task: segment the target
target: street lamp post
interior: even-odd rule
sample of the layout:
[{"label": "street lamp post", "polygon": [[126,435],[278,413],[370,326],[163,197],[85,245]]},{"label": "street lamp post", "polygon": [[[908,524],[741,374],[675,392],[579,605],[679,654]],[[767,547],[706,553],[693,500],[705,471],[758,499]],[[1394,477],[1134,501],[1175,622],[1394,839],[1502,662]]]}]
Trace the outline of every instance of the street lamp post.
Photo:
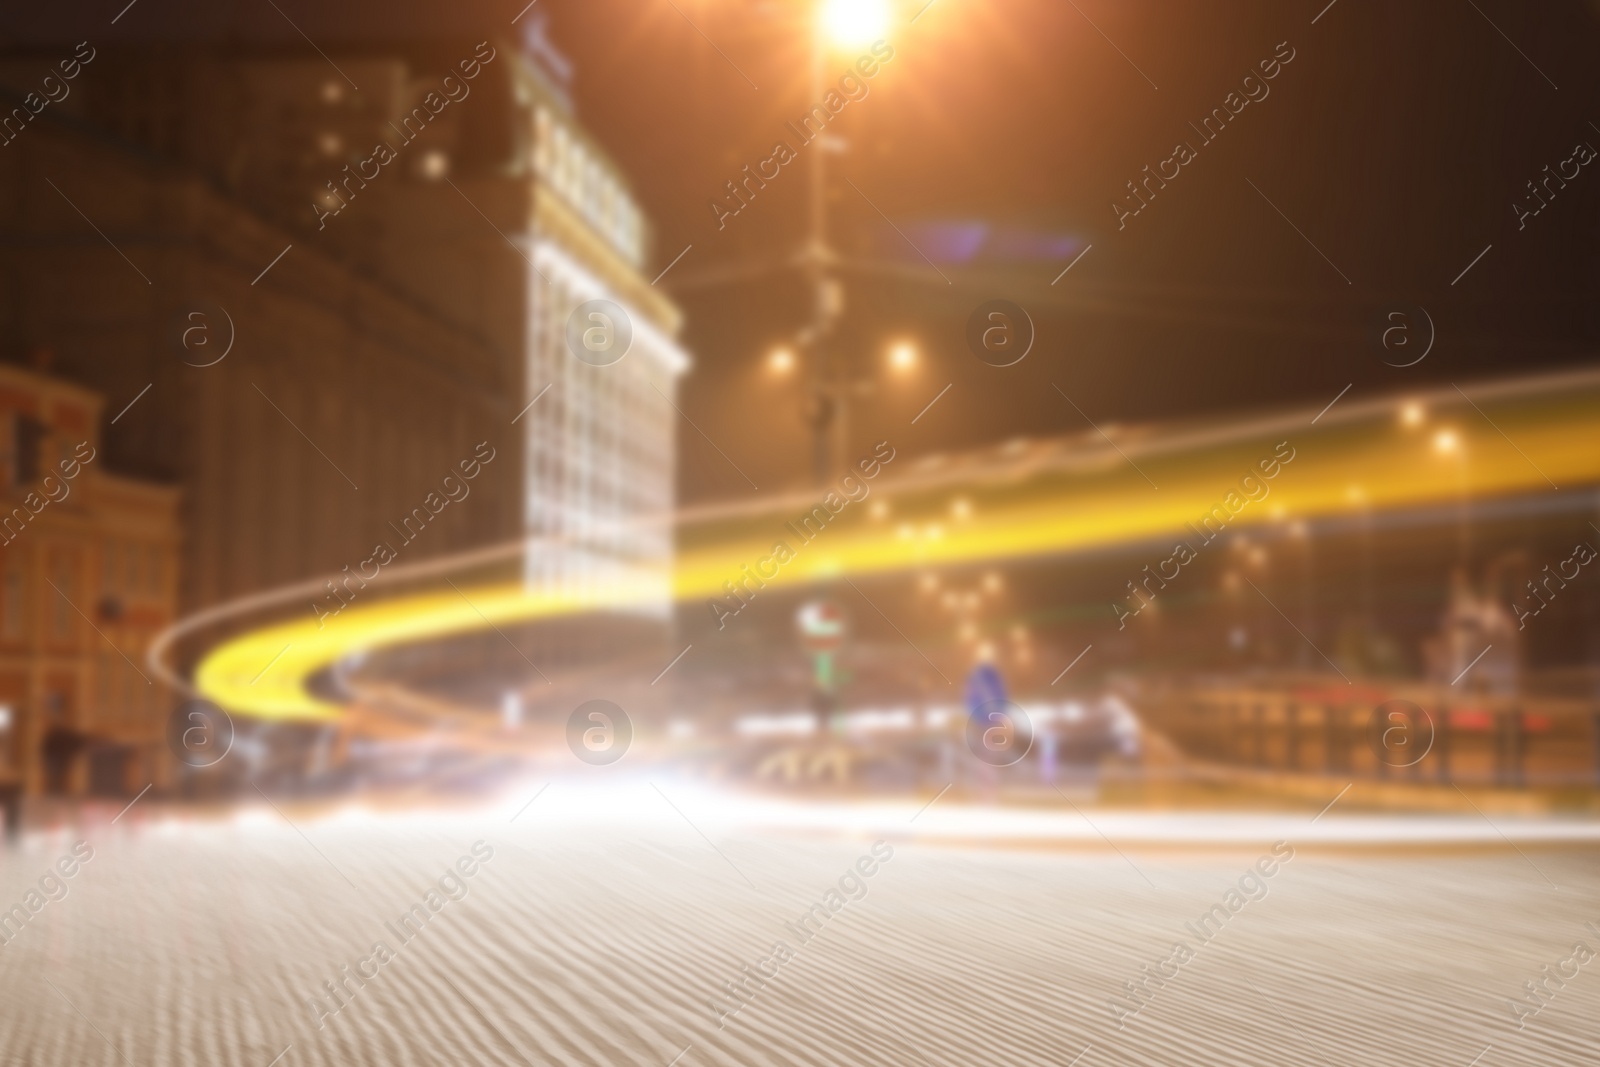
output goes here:
[{"label": "street lamp post", "polygon": [[[827,133],[823,130],[818,132],[808,167],[809,193],[809,229],[801,259],[812,289],[811,319],[805,333],[810,353],[811,396],[807,416],[814,436],[813,451],[814,476],[818,485],[825,484],[831,472],[829,449],[830,431],[842,434],[846,413],[836,385],[835,350],[829,342],[843,306],[843,287],[831,271],[834,259],[827,236],[826,168]],[[811,28],[809,100],[821,99],[826,55],[826,11],[819,10]],[[842,454],[842,440],[837,447]]]},{"label": "street lamp post", "polygon": [[1465,569],[1469,561],[1471,548],[1469,520],[1468,454],[1461,436],[1456,430],[1447,428],[1436,433],[1433,444],[1435,451],[1441,455],[1454,459],[1457,479],[1458,543],[1459,564]]},{"label": "street lamp post", "polygon": [[[808,165],[809,195],[809,229],[800,259],[802,269],[812,285],[811,319],[801,336],[809,355],[810,396],[806,418],[813,431],[814,478],[821,486],[843,462],[847,445],[849,397],[862,390],[863,383],[848,381],[837,350],[830,340],[844,307],[844,289],[834,272],[838,257],[828,243],[826,165],[829,137],[825,130],[818,132]],[[824,0],[816,9],[810,34],[809,89],[811,102],[822,100],[830,32],[842,42],[849,36],[872,35],[888,21],[886,0]],[[829,437],[833,442],[830,456]]]},{"label": "street lamp post", "polygon": [[[824,128],[809,142],[807,231],[794,263],[809,285],[812,300],[807,322],[793,338],[794,349],[776,349],[769,358],[769,369],[781,375],[794,368],[796,349],[807,362],[805,420],[813,435],[813,473],[818,485],[825,484],[843,463],[847,442],[850,397],[872,391],[872,382],[850,379],[842,356],[833,343],[833,335],[844,308],[844,287],[838,275],[840,257],[828,240],[828,199],[826,155],[835,140]],[[808,78],[810,101],[821,102],[825,93],[825,72],[830,46],[866,46],[886,34],[890,19],[890,0],[819,0],[810,7]],[[902,370],[917,360],[915,350],[906,344],[892,356],[895,367]]]}]

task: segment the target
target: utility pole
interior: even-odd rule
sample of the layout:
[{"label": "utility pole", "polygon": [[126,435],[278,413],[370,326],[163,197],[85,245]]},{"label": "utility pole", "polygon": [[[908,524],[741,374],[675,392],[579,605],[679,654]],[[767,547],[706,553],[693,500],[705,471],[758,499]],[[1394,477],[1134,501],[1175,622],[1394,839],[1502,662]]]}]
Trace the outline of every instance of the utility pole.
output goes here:
[{"label": "utility pole", "polygon": [[[811,320],[803,334],[809,357],[811,397],[807,417],[813,433],[813,456],[814,478],[819,486],[826,484],[833,475],[845,448],[846,400],[839,385],[843,377],[832,335],[844,305],[843,287],[833,271],[837,258],[828,243],[826,170],[827,132],[825,126],[813,138],[808,166],[809,194],[809,229],[800,262],[812,288]],[[822,99],[827,48],[821,19],[811,19],[810,101]]]}]

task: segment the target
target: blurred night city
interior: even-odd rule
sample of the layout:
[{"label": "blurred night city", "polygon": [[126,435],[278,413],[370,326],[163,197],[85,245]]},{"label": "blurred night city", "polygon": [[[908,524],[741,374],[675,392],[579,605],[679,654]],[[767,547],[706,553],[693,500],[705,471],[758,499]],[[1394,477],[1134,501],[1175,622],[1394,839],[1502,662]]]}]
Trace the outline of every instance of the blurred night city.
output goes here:
[{"label": "blurred night city", "polygon": [[81,0],[0,13],[0,1061],[0,1065],[834,1067],[838,1065],[1559,1067],[1600,1064],[1600,748],[1600,261],[1600,0],[459,0]]}]

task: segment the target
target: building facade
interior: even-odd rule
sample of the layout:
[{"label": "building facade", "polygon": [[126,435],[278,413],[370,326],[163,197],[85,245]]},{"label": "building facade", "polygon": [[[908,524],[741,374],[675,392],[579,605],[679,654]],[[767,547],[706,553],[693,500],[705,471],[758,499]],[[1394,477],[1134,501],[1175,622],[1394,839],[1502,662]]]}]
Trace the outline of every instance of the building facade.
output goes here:
[{"label": "building facade", "polygon": [[[538,65],[524,66],[515,92],[529,103],[532,121],[530,169],[535,188],[532,218],[528,373],[529,387],[549,388],[549,407],[528,425],[526,462],[529,473],[525,520],[530,540],[524,571],[531,587],[563,594],[621,596],[625,611],[665,618],[669,611],[675,477],[676,379],[690,366],[687,354],[673,340],[682,316],[644,277],[645,238],[642,215],[613,166],[576,123],[562,93],[554,92]],[[632,341],[621,360],[596,364],[575,356],[573,337],[596,320],[606,329],[627,328]],[[580,309],[601,300],[619,307],[626,325],[588,318]]]},{"label": "building facade", "polygon": [[[7,130],[0,157],[0,359],[16,364],[40,346],[56,351],[56,374],[104,396],[102,471],[176,486],[184,549],[170,579],[182,615],[293,583],[336,577],[389,543],[402,563],[499,542],[527,541],[520,571],[533,589],[571,593],[626,583],[641,613],[665,621],[673,503],[676,381],[689,362],[674,340],[681,316],[643,273],[651,254],[648,227],[621,174],[583,129],[557,80],[514,41],[351,49],[246,51],[220,46],[175,51],[122,46],[83,63],[69,95]],[[574,357],[565,326],[580,305],[600,298],[621,307],[634,339],[625,359],[604,367]],[[456,467],[485,446],[496,455],[465,500],[434,514],[422,535],[402,540],[399,530]],[[0,96],[19,107],[58,57],[35,53],[0,55]]]},{"label": "building facade", "polygon": [[106,469],[99,430],[103,398],[56,378],[0,365],[0,625],[0,789],[119,795],[167,778],[172,764],[164,743],[172,695],[144,668],[144,655],[153,638],[175,618],[179,549],[179,490],[116,476]]}]

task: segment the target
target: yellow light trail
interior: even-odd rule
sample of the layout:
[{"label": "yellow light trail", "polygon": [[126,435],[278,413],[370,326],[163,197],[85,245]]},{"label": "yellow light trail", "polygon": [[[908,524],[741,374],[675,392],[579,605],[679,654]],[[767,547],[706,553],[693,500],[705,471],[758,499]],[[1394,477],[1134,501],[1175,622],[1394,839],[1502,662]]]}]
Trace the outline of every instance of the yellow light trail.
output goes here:
[{"label": "yellow light trail", "polygon": [[[725,585],[785,541],[796,557],[765,585],[788,588],[846,575],[863,577],[917,569],[1072,553],[1159,538],[1188,539],[1185,523],[1196,523],[1284,440],[1295,455],[1268,484],[1271,494],[1239,512],[1230,529],[1279,520],[1437,504],[1600,483],[1600,373],[1588,372],[1362,403],[1347,397],[1313,424],[1311,411],[1241,424],[1212,421],[1118,434],[1118,450],[1096,436],[1068,442],[1044,442],[987,465],[971,456],[940,465],[899,456],[870,487],[868,499],[848,504],[811,544],[789,530],[822,496],[791,496],[733,518],[680,523],[670,591],[679,602],[724,596]],[[193,683],[199,694],[239,714],[279,720],[334,720],[343,707],[309,694],[305,681],[346,656],[494,626],[563,617],[641,602],[641,587],[622,584],[590,593],[532,593],[516,581],[351,604],[324,626],[310,613],[229,638],[202,658]],[[1400,417],[1407,401],[1424,405],[1424,419]],[[1456,434],[1453,450],[1441,451],[1435,440],[1442,430]],[[868,503],[887,500],[890,514],[873,518]],[[957,497],[969,502],[960,518],[951,507]]]}]

